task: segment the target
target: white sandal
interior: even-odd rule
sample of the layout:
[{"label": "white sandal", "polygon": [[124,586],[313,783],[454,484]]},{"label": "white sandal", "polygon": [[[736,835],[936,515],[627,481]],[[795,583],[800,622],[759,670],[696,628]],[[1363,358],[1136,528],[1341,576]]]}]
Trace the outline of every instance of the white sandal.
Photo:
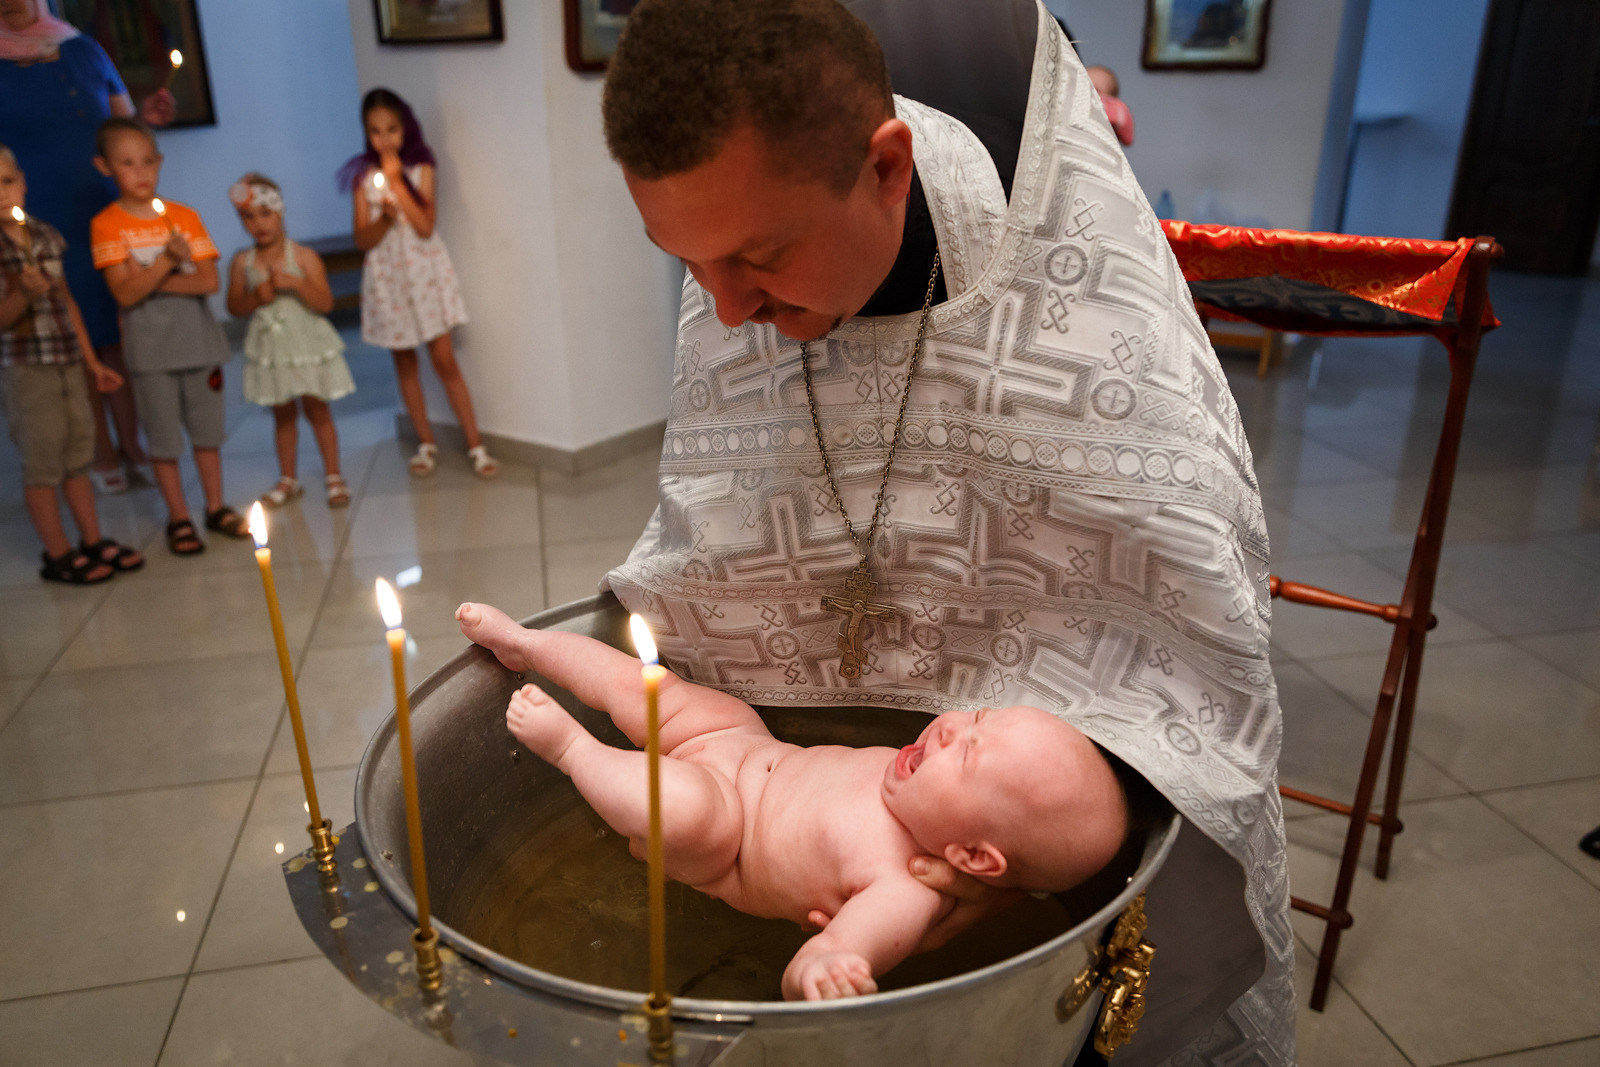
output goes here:
[{"label": "white sandal", "polygon": [[468,450],[467,455],[472,464],[474,471],[479,477],[487,479],[497,476],[500,468],[498,462],[488,454],[486,446],[480,445]]},{"label": "white sandal", "polygon": [[340,474],[330,474],[325,477],[326,502],[330,508],[347,507],[351,500],[351,493],[348,485]]},{"label": "white sandal", "polygon": [[413,477],[424,477],[433,474],[437,465],[437,454],[438,448],[436,443],[430,442],[419,444],[417,451],[408,462],[408,469]]},{"label": "white sandal", "polygon": [[295,478],[283,477],[270,489],[259,498],[264,507],[275,509],[281,507],[302,494],[304,490],[302,483]]}]

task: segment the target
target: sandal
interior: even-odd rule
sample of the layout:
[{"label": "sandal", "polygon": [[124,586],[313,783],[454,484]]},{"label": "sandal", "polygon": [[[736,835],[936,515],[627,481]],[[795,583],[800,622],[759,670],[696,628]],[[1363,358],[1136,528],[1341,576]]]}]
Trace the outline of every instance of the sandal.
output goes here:
[{"label": "sandal", "polygon": [[145,561],[141,554],[131,547],[122,545],[110,538],[104,538],[94,544],[80,543],[79,550],[97,561],[110,565],[117,572],[124,573],[138,570],[144,565]]},{"label": "sandal", "polygon": [[417,451],[408,462],[408,469],[413,477],[423,477],[433,474],[436,468],[438,447],[436,443],[426,442],[419,445]]},{"label": "sandal", "polygon": [[488,454],[486,446],[480,445],[468,450],[467,455],[472,464],[474,471],[479,477],[487,479],[497,476],[500,470],[498,462]]},{"label": "sandal", "polygon": [[167,545],[172,554],[181,556],[194,555],[205,551],[205,544],[199,538],[194,525],[190,519],[173,521],[167,525],[165,533]]},{"label": "sandal", "polygon": [[207,529],[234,538],[245,538],[251,536],[246,522],[231,506],[224,505],[206,513],[204,524]]},{"label": "sandal", "polygon": [[345,507],[350,503],[351,493],[347,484],[340,474],[328,474],[325,479],[327,504],[331,508]]},{"label": "sandal", "polygon": [[101,495],[117,495],[127,492],[129,488],[128,480],[120,465],[114,468],[103,470],[91,468],[89,472],[90,479],[97,492]]},{"label": "sandal", "polygon": [[281,507],[304,492],[304,488],[298,479],[286,476],[281,478],[274,486],[261,496],[260,500],[264,507],[275,509]]},{"label": "sandal", "polygon": [[[52,558],[47,551],[41,554],[44,565],[40,571],[41,579],[69,584],[95,584],[112,579],[116,569],[104,561],[98,561],[80,551],[69,549],[66,553]],[[103,569],[105,573],[95,574]]]}]

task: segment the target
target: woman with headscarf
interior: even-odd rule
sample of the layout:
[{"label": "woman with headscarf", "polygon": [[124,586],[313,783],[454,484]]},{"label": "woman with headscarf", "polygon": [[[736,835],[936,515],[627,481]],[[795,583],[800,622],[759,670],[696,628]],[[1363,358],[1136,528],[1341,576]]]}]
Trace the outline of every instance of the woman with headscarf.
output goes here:
[{"label": "woman with headscarf", "polygon": [[[68,245],[63,261],[69,287],[80,307],[100,361],[127,377],[122,361],[116,305],[90,258],[89,220],[117,196],[114,184],[94,168],[95,132],[106,117],[136,113],[127,88],[103,48],[71,25],[49,14],[43,0],[0,0],[0,137],[16,157],[29,185],[29,211],[60,229]],[[127,487],[122,463],[145,464],[131,392],[126,385],[109,397],[120,441],[120,455],[112,446],[103,407],[96,403],[97,442],[93,478],[102,491],[118,492]],[[159,126],[172,120],[173,96],[163,88],[146,99],[139,110],[146,121]]]}]

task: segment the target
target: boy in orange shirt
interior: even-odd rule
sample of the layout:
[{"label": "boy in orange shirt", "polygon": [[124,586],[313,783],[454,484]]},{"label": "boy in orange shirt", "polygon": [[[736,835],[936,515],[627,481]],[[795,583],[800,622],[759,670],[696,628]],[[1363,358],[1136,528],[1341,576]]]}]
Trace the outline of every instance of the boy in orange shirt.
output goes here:
[{"label": "boy in orange shirt", "polygon": [[184,430],[188,432],[206,504],[205,527],[231,537],[248,537],[245,521],[223,500],[220,449],[225,436],[221,364],[229,358],[228,344],[205,299],[219,289],[218,253],[198,214],[186,206],[154,199],[162,160],[150,130],[136,119],[115,116],[102,124],[97,135],[96,167],[116,181],[120,196],[91,222],[92,254],[122,312],[123,349],[157,482],[170,514],[166,534],[169,550],[183,556],[205,549],[189,516],[178,466]]}]

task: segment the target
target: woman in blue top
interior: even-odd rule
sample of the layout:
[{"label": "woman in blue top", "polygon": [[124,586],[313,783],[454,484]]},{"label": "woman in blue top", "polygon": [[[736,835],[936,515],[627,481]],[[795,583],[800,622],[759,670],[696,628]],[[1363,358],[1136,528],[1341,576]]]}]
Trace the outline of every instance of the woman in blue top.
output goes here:
[{"label": "woman in blue top", "polygon": [[[103,48],[70,25],[43,12],[43,0],[0,0],[0,137],[12,151],[29,184],[29,211],[60,229],[68,244],[63,263],[70,290],[80,307],[100,361],[126,376],[121,357],[117,307],[90,258],[89,220],[117,197],[116,186],[94,168],[95,131],[107,117],[135,113],[127,88]],[[127,488],[121,463],[146,464],[138,439],[137,423],[130,390],[125,386],[109,397],[120,441],[120,459],[110,440],[102,406],[97,404],[96,482],[106,492]],[[142,118],[158,126],[172,119],[172,95],[163,89],[144,102]]]}]

